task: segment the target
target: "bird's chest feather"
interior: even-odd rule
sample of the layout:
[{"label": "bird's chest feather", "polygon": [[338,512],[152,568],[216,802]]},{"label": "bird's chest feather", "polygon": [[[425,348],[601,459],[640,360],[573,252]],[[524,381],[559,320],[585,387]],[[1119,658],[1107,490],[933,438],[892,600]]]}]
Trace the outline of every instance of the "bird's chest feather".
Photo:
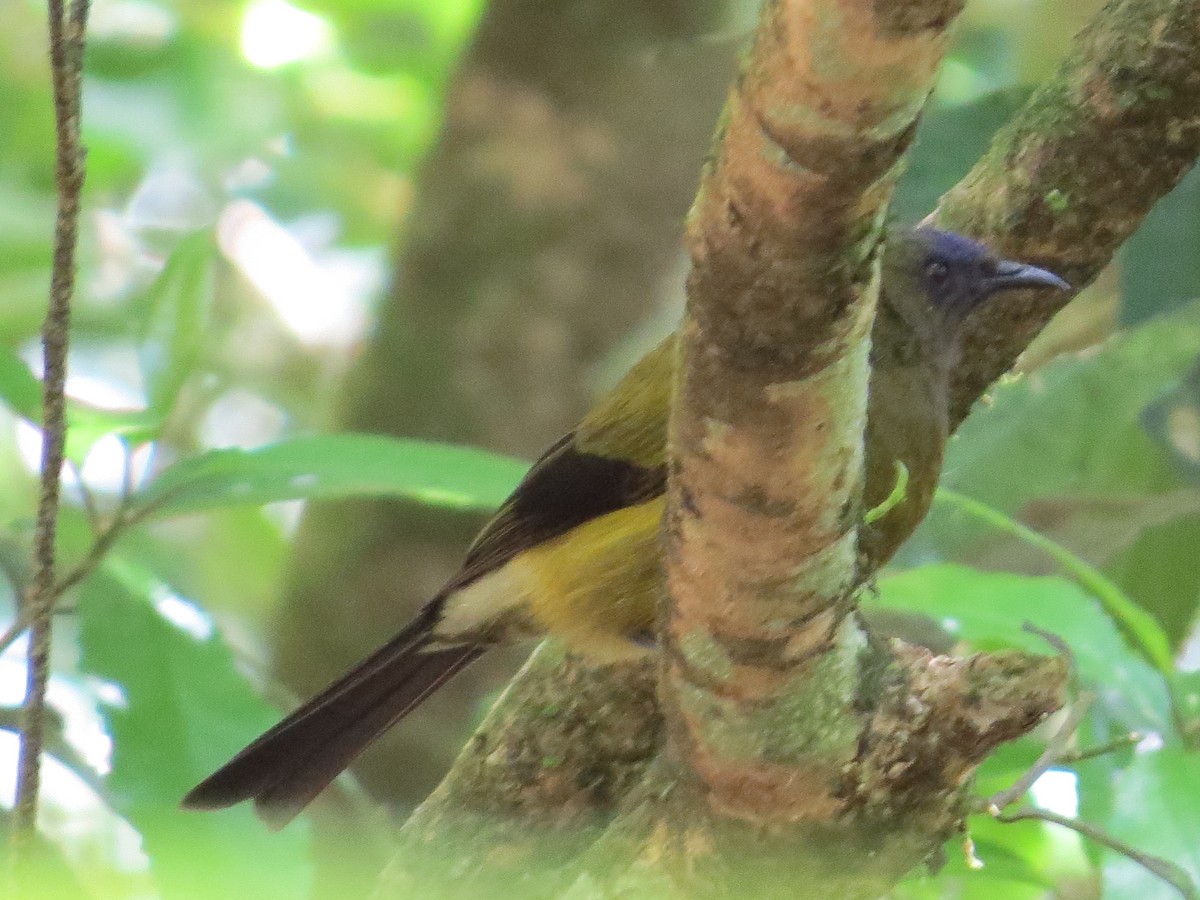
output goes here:
[{"label": "bird's chest feather", "polygon": [[886,561],[928,511],[940,476],[948,430],[948,419],[945,381],[927,365],[891,365],[875,369],[872,378],[869,402],[865,465],[864,506],[868,510],[881,504],[893,491],[898,476],[896,462],[902,462],[909,475],[903,500],[876,523],[863,529],[860,543],[877,564]]},{"label": "bird's chest feather", "polygon": [[655,625],[657,603],[664,587],[659,536],[665,498],[659,498],[601,515],[560,536],[528,548],[501,567],[448,596],[438,632],[441,639],[450,644],[472,637],[502,640],[546,633],[562,638],[571,650],[603,663],[644,654]]}]

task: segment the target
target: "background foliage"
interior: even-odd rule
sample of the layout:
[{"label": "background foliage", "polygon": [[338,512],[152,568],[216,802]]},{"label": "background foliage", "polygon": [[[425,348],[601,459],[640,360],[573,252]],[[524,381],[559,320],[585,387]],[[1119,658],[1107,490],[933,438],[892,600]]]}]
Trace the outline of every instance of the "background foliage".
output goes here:
[{"label": "background foliage", "polygon": [[[89,165],[71,383],[71,469],[60,544],[67,564],[85,559],[96,529],[119,508],[137,521],[70,596],[59,626],[51,700],[57,714],[42,823],[48,895],[91,897],[283,896],[366,891],[387,836],[388,817],[349,784],[338,792],[354,824],[340,853],[317,852],[306,820],[272,836],[244,808],[208,816],[177,812],[178,797],[290,704],[267,675],[267,637],[302,500],[369,495],[475,513],[494,507],[520,476],[522,463],[482,450],[381,437],[320,434],[334,414],[339,378],[370,332],[391,248],[402,244],[420,161],[439,131],[446,85],[482,11],[482,0],[211,0],[95,0],[84,102]],[[1031,802],[1089,821],[1200,876],[1200,770],[1192,750],[1200,731],[1200,648],[1196,636],[1200,565],[1200,183],[1193,173],[1131,240],[1116,268],[1066,311],[952,442],[944,480],[949,492],[879,585],[870,607],[902,611],[919,638],[945,647],[1050,649],[1022,627],[1027,621],[1066,640],[1078,660],[1078,689],[1096,695],[1077,740],[1082,747],[1116,742],[1111,753],[1058,767],[1035,785]],[[53,215],[52,126],[41,4],[23,0],[0,5],[0,91],[8,111],[0,146],[0,491],[0,611],[8,618],[28,575],[37,443],[36,338],[47,290]],[[979,0],[971,5],[896,205],[898,219],[918,218],[963,174],[1089,12],[1074,0]],[[1174,892],[1123,857],[1041,822],[1002,825],[977,815],[971,829],[982,870],[969,867],[955,843],[941,872],[913,876],[896,894],[903,897],[1168,897]],[[10,804],[23,641],[0,657],[0,802]],[[982,795],[1010,784],[1039,753],[1047,733],[1004,747],[979,775]],[[672,321],[648,301],[645,322],[595,375],[599,387]],[[749,11],[732,3],[728,35],[698,34],[670,54],[732,53]],[[439,743],[446,765],[482,700]]]}]

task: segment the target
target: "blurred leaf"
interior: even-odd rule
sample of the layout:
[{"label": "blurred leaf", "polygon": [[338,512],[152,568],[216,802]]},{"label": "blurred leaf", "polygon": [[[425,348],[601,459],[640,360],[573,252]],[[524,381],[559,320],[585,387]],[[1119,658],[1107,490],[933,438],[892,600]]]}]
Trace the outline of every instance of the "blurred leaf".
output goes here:
[{"label": "blurred leaf", "polygon": [[[1200,490],[1189,488],[1159,494],[1116,497],[1053,497],[1031,500],[1021,511],[1021,521],[1058,546],[1076,548],[1091,561],[1102,562],[1107,581],[1153,616],[1173,650],[1179,647],[1198,598],[1187,591],[1194,572],[1192,547],[1187,546],[1185,522],[1200,513]],[[980,569],[1014,571],[1029,575],[1052,574],[1060,569],[1052,557],[1027,544],[999,535],[979,543],[960,559]],[[1163,566],[1167,579],[1160,590],[1154,569],[1146,569],[1143,563]],[[962,515],[966,528],[972,523]]]},{"label": "blurred leaf", "polygon": [[1185,744],[1193,751],[1200,747],[1200,670],[1183,673],[1178,673],[1173,680],[1174,695],[1176,700],[1176,707],[1182,722]]},{"label": "blurred leaf", "polygon": [[[948,447],[943,484],[1013,516],[1036,497],[1131,498],[1163,493],[1179,483],[1139,420],[1143,410],[1190,367],[1200,345],[1200,302],[1163,316],[1109,342],[1094,354],[1061,358],[1032,374],[996,386],[988,406],[966,420]],[[994,551],[995,537],[979,524],[943,507],[934,511],[918,531],[907,552],[907,558],[934,555],[944,558],[969,559],[973,546]]]},{"label": "blurred leaf", "polygon": [[[157,527],[130,529],[121,540],[121,553],[123,557],[152,571],[184,595],[201,598],[205,609],[221,618],[230,617],[258,634],[268,633],[277,612],[278,580],[288,557],[290,537],[267,508],[241,506],[213,510],[201,517],[171,524],[179,527]],[[228,565],[231,558],[240,560],[237,566]]]},{"label": "blurred leaf", "polygon": [[134,445],[154,440],[163,422],[153,410],[112,410],[102,409],[74,400],[68,400],[68,429],[66,449],[67,458],[77,462],[82,462],[96,442],[105,436],[114,435],[124,438],[127,443]]},{"label": "blurred leaf", "polygon": [[143,302],[137,306],[141,322],[139,350],[150,408],[164,415],[170,410],[184,382],[196,373],[209,332],[208,326],[215,285],[216,246],[213,232],[205,229],[182,240],[172,253],[165,267],[151,286]]},{"label": "blurred leaf", "polygon": [[134,501],[140,507],[154,506],[157,515],[174,515],[239,504],[260,504],[286,500],[364,496],[396,497],[445,508],[465,510],[490,510],[498,507],[517,484],[528,465],[520,461],[479,450],[435,443],[362,434],[343,434],[299,438],[253,450],[217,450],[182,461],[161,473]]},{"label": "blurred leaf", "polygon": [[102,708],[113,742],[112,770],[106,783],[121,812],[140,833],[163,897],[236,897],[291,898],[303,895],[311,877],[306,858],[308,835],[303,823],[274,835],[255,819],[248,805],[216,813],[184,812],[177,806],[182,795],[277,718],[276,713],[255,695],[206,615],[142,570],[112,557],[83,585],[79,608],[82,671],[120,687],[124,703]]},{"label": "blurred leaf", "polygon": [[1196,360],[1188,373],[1164,395],[1147,407],[1142,418],[1144,426],[1170,457],[1181,477],[1191,484],[1200,484],[1200,348],[1197,348]]},{"label": "blurred leaf", "polygon": [[[48,272],[52,258],[55,203],[53,195],[36,191],[18,181],[5,179],[0,182],[0,270],[33,266]],[[43,146],[39,140],[24,149],[34,154]],[[31,108],[38,113],[37,118],[41,118],[40,96]],[[46,282],[43,298],[50,285]],[[6,138],[12,137],[6,131]]]},{"label": "blurred leaf", "polygon": [[[84,887],[62,848],[39,833],[35,833],[27,851],[28,856],[24,863],[26,869],[23,877],[37,886],[39,900],[94,900],[96,893]],[[6,847],[10,844],[12,832],[12,815],[8,809],[0,808],[0,839]]]},{"label": "blurred leaf", "polygon": [[930,212],[943,194],[965,175],[989,146],[993,133],[1019,109],[1029,95],[1031,89],[1018,87],[994,91],[965,104],[950,106],[935,105],[925,115],[919,127],[914,148],[907,158],[907,167],[892,204],[893,215],[900,221],[916,221]]},{"label": "blurred leaf", "polygon": [[1045,900],[1047,893],[1046,887],[1029,882],[1012,880],[993,874],[985,867],[982,871],[975,873],[935,876],[927,874],[911,877],[901,882],[886,895],[887,900],[965,900]]},{"label": "blurred leaf", "polygon": [[[152,411],[134,410],[123,411],[102,409],[80,401],[68,398],[67,409],[68,425],[67,458],[80,463],[97,440],[111,434],[122,436],[135,443],[153,439],[162,423]],[[23,361],[8,348],[0,347],[0,399],[21,417],[34,424],[41,423],[42,384]]]},{"label": "blurred leaf", "polygon": [[[1146,530],[1159,527],[1200,512],[1200,489],[1184,488],[1157,494],[1116,496],[1052,496],[1030,500],[1021,510],[1021,521],[1038,533],[1062,546],[1079,548],[1094,560],[1110,559],[1129,549]],[[1039,562],[1034,551],[1024,551],[1007,540],[1000,540],[991,547],[980,547],[971,553],[971,561],[982,568],[1014,568],[1027,574],[1049,574],[1054,565],[1045,555]]]},{"label": "blurred leaf", "polygon": [[1118,718],[1127,730],[1169,732],[1170,722],[1166,686],[1159,674],[1130,652],[1114,626],[1096,602],[1072,582],[1056,577],[1036,577],[977,571],[960,565],[944,564],[923,567],[880,578],[877,604],[922,613],[938,620],[947,631],[965,641],[972,650],[991,650],[1012,647],[1043,654],[1052,652],[1043,639],[1022,629],[1025,621],[1064,640],[1076,657],[1080,678],[1097,692],[1098,704]]},{"label": "blurred leaf", "polygon": [[941,503],[947,503],[990,525],[999,531],[1008,533],[1043,552],[1070,574],[1101,603],[1102,607],[1138,649],[1164,674],[1170,674],[1174,668],[1169,642],[1158,622],[1144,610],[1132,602],[1115,583],[1059,545],[986,505],[948,489],[938,489],[936,500]]},{"label": "blurred leaf", "polygon": [[[112,139],[105,135],[92,132],[85,135],[87,154],[88,191],[93,192],[102,186],[108,190],[119,190],[123,193],[130,191],[135,187],[144,169],[144,160],[126,142]],[[94,44],[89,43],[89,67],[94,66]]]},{"label": "blurred leaf", "polygon": [[0,347],[0,399],[11,409],[25,419],[36,422],[41,418],[42,384],[14,351],[7,347]]},{"label": "blurred leaf", "polygon": [[[1116,782],[1116,806],[1107,830],[1120,840],[1181,866],[1195,881],[1200,880],[1200,757],[1172,746],[1152,752],[1138,753]],[[1178,892],[1127,858],[1110,851],[1104,855],[1104,898],[1145,900],[1178,900]]]},{"label": "blurred leaf", "polygon": [[[977,796],[987,797],[1008,789],[1034,766],[1045,748],[1046,743],[1043,735],[1037,731],[1012,741],[1003,743],[981,763],[974,776],[974,791]],[[993,819],[985,815],[980,820],[994,823]]]},{"label": "blurred leaf", "polygon": [[1162,624],[1174,648],[1178,649],[1190,635],[1200,607],[1200,567],[1197,563],[1197,550],[1200,546],[1200,515],[1188,515],[1166,524],[1147,528],[1133,545],[1113,562],[1108,571],[1123,588],[1145,608],[1151,610]]},{"label": "blurred leaf", "polygon": [[947,897],[975,900],[1027,898],[1033,900],[1044,898],[1051,883],[1046,874],[1037,870],[1050,854],[1046,832],[1039,823],[1021,823],[1017,826],[1004,826],[987,816],[972,816],[968,823],[976,859],[983,863],[983,868],[969,868],[963,838],[956,835],[943,846],[945,862],[936,872],[918,871],[899,884],[888,896],[890,900],[942,900]]},{"label": "blurred leaf", "polygon": [[[37,337],[45,312],[47,289],[50,279],[50,268],[47,264],[44,268],[11,272],[0,271],[0,295],[6,299],[0,306],[0,331],[5,337],[5,342],[11,346]],[[86,319],[86,312],[80,317]]]},{"label": "blurred leaf", "polygon": [[1193,169],[1169,194],[1157,203],[1121,251],[1122,319],[1134,324],[1200,295],[1200,255],[1195,252],[1200,243],[1200,170]]}]

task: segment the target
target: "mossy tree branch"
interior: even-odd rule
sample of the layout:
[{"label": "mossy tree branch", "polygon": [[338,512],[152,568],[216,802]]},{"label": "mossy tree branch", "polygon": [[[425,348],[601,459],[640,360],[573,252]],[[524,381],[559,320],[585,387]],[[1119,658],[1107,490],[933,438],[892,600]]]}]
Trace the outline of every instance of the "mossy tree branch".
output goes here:
[{"label": "mossy tree branch", "polygon": [[878,291],[880,226],[907,146],[935,75],[957,7],[945,4],[880,5],[812,2],[767,4],[753,55],[727,106],[716,155],[705,172],[688,227],[693,259],[671,431],[672,468],[665,531],[668,594],[659,695],[667,723],[667,750],[597,845],[617,854],[587,863],[586,880],[611,894],[644,889],[648,878],[664,896],[725,896],[733,883],[743,895],[875,897],[934,852],[962,820],[966,777],[999,742],[1018,736],[1057,707],[1064,672],[1059,663],[1017,654],[952,660],[871,643],[851,615],[862,578],[857,545],[871,330]]},{"label": "mossy tree branch", "polygon": [[832,795],[857,751],[860,722],[852,715],[864,638],[849,615],[859,583],[857,541],[869,375],[869,340],[878,291],[881,226],[899,169],[948,41],[946,30],[960,6],[942,2],[905,5],[902,19],[883,4],[814,1],[766,4],[755,47],[726,108],[716,151],[703,176],[687,231],[692,260],[671,429],[672,463],[665,536],[669,603],[661,637],[665,659],[661,695],[667,716],[671,756],[697,781],[709,808],[755,823],[825,820],[842,806]]},{"label": "mossy tree branch", "polygon": [[[861,577],[856,542],[866,413],[869,337],[877,294],[880,229],[900,165],[938,67],[958,5],[936,2],[893,8],[854,0],[767,3],[753,53],[732,93],[688,225],[693,262],[672,438],[674,456],[666,528],[668,593],[660,692],[670,725],[668,753],[658,755],[658,720],[647,669],[592,672],[545,652],[529,668],[553,667],[558,680],[518,678],[446,781],[403,831],[404,849],[383,884],[388,893],[433,883],[457,893],[504,881],[528,891],[558,892],[568,883],[617,891],[654,881],[664,894],[695,896],[724,888],[732,872],[770,894],[781,870],[841,896],[874,896],[935,849],[961,818],[964,776],[1000,741],[1018,735],[1055,707],[1063,673],[1043,660],[1006,659],[1000,679],[992,657],[937,665],[929,655],[900,658],[869,642],[850,615]],[[604,708],[618,708],[640,739],[619,741]],[[431,849],[448,839],[459,849],[452,873]],[[605,825],[614,798],[628,794],[628,812]],[[623,778],[611,763],[619,746]]]},{"label": "mossy tree branch", "polygon": [[[996,136],[988,152],[962,181],[944,196],[932,217],[943,227],[979,237],[1007,257],[1031,261],[1060,273],[1078,290],[1092,282],[1155,205],[1193,167],[1200,152],[1200,7],[1198,0],[1111,0],[1077,36],[1054,78],[1038,89],[1018,114]],[[971,323],[953,387],[952,422],[961,423],[977,399],[1007,369],[1072,295],[1058,292],[1025,292],[1002,304],[991,304]]]},{"label": "mossy tree branch", "polygon": [[[1094,277],[1159,199],[1173,187],[1200,155],[1200,4],[1192,0],[1115,0],[1078,36],[1057,75],[1034,95],[972,172],[944,198],[934,218],[943,226],[982,237],[1006,256],[1043,263],[1082,287]],[[604,822],[622,808],[640,810],[644,827],[668,813],[654,798],[673,803],[674,789],[656,766],[660,717],[646,698],[651,675],[644,668],[587,670],[555,653],[537,653],[480,731],[486,739],[468,745],[448,780],[404,830],[405,851],[427,848],[447,834],[448,823],[468,795],[473,814],[487,818],[500,811],[528,836],[541,823],[557,822],[541,800],[513,807],[512,797],[538,797],[541,779],[493,765],[486,779],[479,762],[504,747],[557,747],[548,770],[571,798],[572,822]],[[979,753],[1018,734],[1051,705],[1063,672],[1058,661],[1002,657],[955,660],[903,650],[878,681],[876,712],[866,736],[877,748],[849,768],[861,809],[886,809],[897,797],[918,795],[935,779],[945,785],[948,771],[966,772]],[[954,422],[961,422],[976,399],[1012,362],[1069,297],[1039,293],[990,307],[970,325],[967,350],[954,382]],[[629,816],[589,853],[590,863],[650,852],[646,834]],[[619,761],[607,736],[626,734],[640,724],[648,737]],[[466,864],[481,878],[525,871],[524,862],[496,865],[503,853],[486,865]],[[993,698],[1006,715],[981,718],[973,704],[956,702],[955,697]],[[466,824],[456,835],[480,839],[476,863],[490,845],[482,830]],[[416,855],[404,852],[385,885],[403,883],[405,862]],[[656,853],[687,836],[660,829]],[[948,754],[944,739],[953,734],[956,746],[978,745],[967,755]],[[588,721],[593,743],[580,742],[571,722]],[[594,784],[641,786],[626,793],[588,790]],[[555,694],[555,716],[528,698]],[[910,703],[930,689],[941,698],[924,707]],[[952,806],[936,801],[926,812],[946,817]]]}]

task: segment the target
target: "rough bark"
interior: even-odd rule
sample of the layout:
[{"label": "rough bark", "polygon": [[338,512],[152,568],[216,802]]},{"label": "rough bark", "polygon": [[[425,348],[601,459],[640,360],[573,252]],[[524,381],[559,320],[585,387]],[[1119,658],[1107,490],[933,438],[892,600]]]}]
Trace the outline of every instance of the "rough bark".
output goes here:
[{"label": "rough bark", "polygon": [[594,861],[585,876],[604,893],[645,892],[647,877],[666,896],[724,896],[735,883],[741,896],[875,897],[936,850],[962,821],[967,777],[997,743],[1021,734],[1058,706],[1062,665],[1017,654],[957,660],[871,643],[851,614],[862,579],[857,550],[870,335],[878,289],[877,246],[897,171],[941,58],[957,7],[941,3],[897,7],[843,2],[767,3],[754,54],[727,106],[717,157],[706,170],[688,227],[693,260],[671,432],[672,469],[666,522],[667,597],[659,694],[666,720],[667,751],[599,843],[620,848],[612,863]]},{"label": "rough bark", "polygon": [[[1200,3],[1195,0],[1113,0],[1080,32],[1054,78],[1041,87],[1012,121],[998,133],[985,157],[942,200],[933,216],[940,225],[980,238],[1007,257],[1031,261],[1061,274],[1079,290],[1093,281],[1161,197],[1170,191],[1195,164],[1200,147]],[[1014,363],[1021,352],[1071,297],[1067,294],[1026,292],[1003,304],[992,304],[973,321],[953,389],[953,419],[960,423],[983,392]]]},{"label": "rough bark", "polygon": [[[1197,85],[1200,62],[1200,12],[1195,0],[1120,0],[1107,6],[1075,40],[1057,76],[1040,89],[967,178],[944,198],[937,221],[988,239],[1007,256],[1043,262],[1066,273],[1079,288],[1108,262],[1116,248],[1200,155]],[[963,418],[971,405],[1046,323],[1055,310],[1028,296],[1006,306],[1002,318],[974,321],[968,350],[955,382],[956,419]],[[562,706],[563,722],[587,717],[596,733],[621,732],[637,722],[652,729],[660,719],[648,715],[642,703],[623,704],[620,690],[595,705],[590,692],[581,689],[580,700]],[[473,751],[469,743],[446,789],[431,798],[405,832],[406,847],[437,840],[436,830],[422,828],[459,801],[453,780]],[[510,735],[536,734],[539,740],[554,743],[557,719],[534,715],[510,700],[516,687],[492,714],[503,717]],[[532,683],[550,683],[562,677],[562,663],[551,657],[535,657],[520,677],[523,691]],[[499,809],[488,798],[508,795],[512,785],[503,780],[471,798],[478,809]],[[591,753],[576,774],[586,770],[590,778],[602,780],[616,762]],[[594,816],[612,816],[626,797],[596,796]],[[1123,103],[1100,103],[1101,98],[1114,96],[1113,82],[1125,86]],[[608,670],[594,670],[595,683],[610,683],[614,675]],[[527,823],[535,823],[546,809],[527,809]],[[1110,139],[1125,150],[1107,153]],[[1038,149],[1034,157],[1025,148],[1030,141]],[[647,751],[643,765],[648,766],[655,753]],[[1100,90],[1080,96],[1089,84]],[[629,760],[619,763],[627,779]]]},{"label": "rough bark", "polygon": [[[906,150],[949,39],[946,29],[960,8],[943,3],[907,4],[899,17],[892,6],[830,0],[766,3],[753,54],[726,106],[715,158],[705,171],[687,228],[692,259],[670,436],[672,468],[664,527],[668,599],[660,632],[664,658],[660,698],[666,714],[670,758],[681,768],[697,809],[759,825],[832,820],[844,803],[843,774],[856,758],[863,723],[855,713],[866,641],[850,614],[859,582],[857,531],[862,493],[870,334],[878,294],[880,227]],[[658,826],[673,831],[680,820],[658,819]]]},{"label": "rough bark", "polygon": [[[391,294],[380,312],[378,328],[349,377],[338,426],[348,429],[462,442],[531,457],[565,430],[589,406],[596,368],[618,337],[655,312],[679,256],[684,214],[732,68],[731,53],[674,53],[650,62],[661,45],[679,43],[717,28],[724,0],[683,3],[675,0],[493,0],[448,97],[445,130],[423,168]],[[308,696],[402,625],[452,572],[480,521],[470,517],[382,502],[315,505],[305,517],[286,579],[275,643],[277,673],[299,695]],[[414,803],[428,792],[468,728],[467,711],[511,664],[511,658],[470,670],[370,752],[357,770],[376,795]]]},{"label": "rough bark", "polygon": [[[1171,189],[1200,154],[1200,122],[1195,115],[1200,67],[1200,8],[1193,2],[1123,0],[1109,4],[1076,40],[1060,71],[998,137],[990,153],[942,202],[936,221],[986,239],[1006,256],[1033,260],[1062,271],[1080,288],[1092,279],[1162,195]],[[974,402],[1044,326],[1059,305],[1040,304],[1024,297],[974,322],[964,363],[955,380],[955,421],[963,419]],[[641,721],[649,730],[660,720],[639,701],[625,705],[622,681],[606,669],[585,680],[588,686],[599,685],[602,701],[588,690],[548,718],[538,718],[506,696],[490,721],[504,721],[505,732],[487,731],[492,742],[534,738],[552,745],[567,735],[556,722],[587,718],[594,733],[602,734]],[[476,750],[469,744],[446,785],[421,810],[403,834],[403,849],[383,886],[385,890],[410,876],[403,864],[446,833],[444,821],[463,799],[455,779],[467,770]],[[1052,663],[1018,659],[1014,669],[993,658],[988,665],[1002,665],[1002,678],[995,684],[1004,706],[1020,720],[1020,705],[1009,691],[1033,690],[1030,710],[1052,706],[1052,691],[1062,674]],[[548,811],[540,803],[516,812],[493,800],[510,796],[514,782],[502,775],[491,783],[472,781],[472,815],[487,816],[503,810],[511,821],[533,827]],[[533,659],[509,697],[561,679],[571,663],[546,655]],[[605,793],[575,808],[577,818],[602,821],[639,798]],[[464,872],[481,870],[488,842],[472,842],[478,831],[468,825],[463,834]],[[604,781],[616,762],[588,754],[585,768],[565,770],[566,781],[586,770],[592,780]],[[643,834],[628,820],[607,842],[650,850]],[[928,673],[927,661],[900,658],[895,672]],[[656,744],[643,743],[642,768],[651,773]],[[646,685],[647,673],[625,672],[629,685]],[[628,756],[619,762],[624,780],[632,781]],[[945,727],[962,718],[949,714],[935,720]],[[858,782],[867,797],[869,781],[863,769]],[[903,792],[886,785],[876,798]],[[960,661],[936,658],[937,665],[965,665]],[[535,786],[526,782],[527,796],[538,796]],[[823,883],[824,895],[841,895]],[[589,800],[581,790],[573,798]]]},{"label": "rough bark", "polygon": [[[380,887],[389,895],[429,884],[454,896],[502,883],[528,892],[681,896],[727,894],[729,884],[759,895],[875,897],[938,847],[961,822],[968,773],[1000,742],[1022,734],[1057,706],[1064,673],[1060,662],[1016,654],[960,660],[870,641],[850,614],[862,577],[856,550],[870,333],[878,287],[878,233],[898,169],[944,48],[956,5],[937,2],[896,7],[845,0],[767,3],[753,53],[730,97],[688,226],[693,266],[672,435],[671,485],[665,526],[668,580],[659,693],[667,721],[665,753],[648,737],[659,725],[645,669],[572,671],[572,660],[535,657],[443,784],[404,829],[401,853]],[[543,770],[510,764],[516,747],[563,747]],[[543,692],[569,680],[566,703],[542,704]],[[448,868],[434,852],[443,840],[453,842],[456,860]],[[623,747],[621,769],[600,759],[611,742]],[[635,745],[610,739],[639,724],[646,734]],[[561,725],[585,720],[593,740],[586,743]]]}]

